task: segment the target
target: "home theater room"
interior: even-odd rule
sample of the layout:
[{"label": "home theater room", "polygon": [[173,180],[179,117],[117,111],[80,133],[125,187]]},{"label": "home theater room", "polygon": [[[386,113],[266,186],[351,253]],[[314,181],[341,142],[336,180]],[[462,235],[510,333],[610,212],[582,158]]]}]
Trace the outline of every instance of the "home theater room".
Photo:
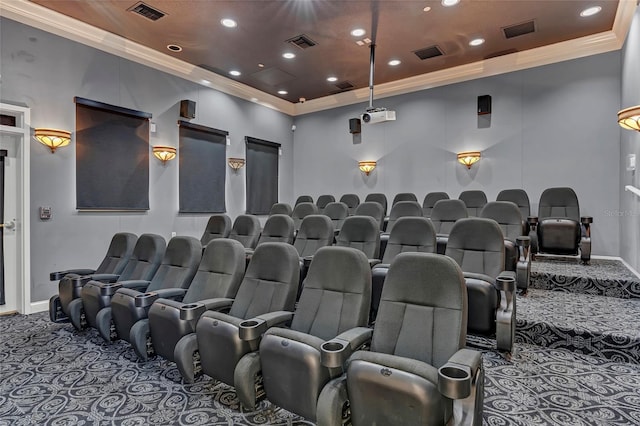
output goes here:
[{"label": "home theater room", "polygon": [[640,180],[635,169],[640,143],[640,1],[633,0],[0,0],[0,425],[639,425],[640,417]]}]

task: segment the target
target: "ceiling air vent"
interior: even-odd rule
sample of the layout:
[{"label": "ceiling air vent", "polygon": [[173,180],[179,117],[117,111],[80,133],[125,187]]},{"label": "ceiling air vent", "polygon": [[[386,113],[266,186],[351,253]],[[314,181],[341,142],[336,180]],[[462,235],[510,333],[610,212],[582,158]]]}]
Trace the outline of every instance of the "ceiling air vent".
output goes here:
[{"label": "ceiling air vent", "polygon": [[534,21],[529,21],[522,23],[518,24],[507,27],[503,27],[502,29],[506,38],[508,39],[516,37],[535,32],[535,25]]},{"label": "ceiling air vent", "polygon": [[142,2],[139,2],[127,10],[140,15],[150,20],[154,21],[158,20],[166,15],[165,13],[146,4]]},{"label": "ceiling air vent", "polygon": [[306,49],[313,46],[317,45],[317,43],[304,34],[297,36],[290,39],[286,40],[286,42],[295,46],[301,49]]},{"label": "ceiling air vent", "polygon": [[347,81],[343,81],[335,84],[336,87],[341,90],[347,90],[352,89],[355,87],[351,82]]},{"label": "ceiling air vent", "polygon": [[442,56],[443,54],[439,47],[434,45],[429,47],[414,51],[413,53],[417,56],[422,60],[424,60],[435,57]]}]

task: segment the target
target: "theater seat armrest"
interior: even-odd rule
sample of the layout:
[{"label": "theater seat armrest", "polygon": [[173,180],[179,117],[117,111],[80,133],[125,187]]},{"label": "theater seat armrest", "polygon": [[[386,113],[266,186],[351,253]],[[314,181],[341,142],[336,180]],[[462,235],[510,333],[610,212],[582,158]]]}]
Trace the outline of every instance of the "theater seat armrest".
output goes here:
[{"label": "theater seat armrest", "polygon": [[90,281],[86,284],[94,285],[99,288],[100,296],[113,296],[117,290],[123,287],[121,282],[108,283],[104,283],[99,281]]},{"label": "theater seat armrest", "polygon": [[150,281],[142,280],[126,280],[124,281],[120,281],[120,284],[125,288],[138,290],[143,291],[150,285]]},{"label": "theater seat armrest", "polygon": [[591,216],[582,216],[580,220],[583,225],[589,224],[593,223],[593,217]]},{"label": "theater seat armrest", "polygon": [[382,262],[381,261],[380,259],[368,259],[369,264],[370,268],[372,268],[378,264]]},{"label": "theater seat armrest", "polygon": [[483,274],[466,272],[463,272],[463,277],[466,279],[473,279],[480,280],[488,282],[494,285],[495,279],[487,275]]},{"label": "theater seat armrest", "polygon": [[186,321],[192,321],[198,319],[207,309],[204,303],[190,303],[184,305],[180,307],[179,315],[181,320]]},{"label": "theater seat armrest", "polygon": [[165,289],[155,290],[154,293],[157,293],[159,298],[171,299],[181,301],[187,291],[186,289],[178,288],[167,288]]},{"label": "theater seat armrest", "polygon": [[135,307],[141,308],[145,308],[151,306],[155,300],[159,299],[159,295],[155,292],[150,292],[148,293],[144,293],[136,295],[134,299],[134,303]]},{"label": "theater seat armrest", "polygon": [[438,389],[441,394],[452,399],[464,399],[470,395],[473,378],[481,363],[481,356],[479,352],[466,349],[461,349],[452,356],[447,363],[438,369]]},{"label": "theater seat armrest", "polygon": [[324,342],[321,346],[321,361],[323,366],[330,368],[342,367],[350,356],[354,352],[366,343],[370,341],[373,333],[372,329],[365,327],[357,327],[346,331],[331,340]]},{"label": "theater seat armrest", "polygon": [[207,310],[212,310],[217,311],[225,309],[230,307],[233,303],[234,299],[228,298],[215,298],[213,299],[209,299],[201,300],[200,303],[204,304]]},{"label": "theater seat armrest", "polygon": [[117,274],[92,274],[90,275],[80,276],[72,278],[75,284],[83,285],[90,281],[97,281],[105,283],[112,283],[117,281],[120,275]]},{"label": "theater seat armrest", "polygon": [[239,336],[242,341],[254,341],[260,338],[265,331],[274,326],[280,326],[290,321],[293,317],[293,312],[285,311],[277,311],[275,312],[267,313],[241,322],[239,328]]},{"label": "theater seat armrest", "polygon": [[95,273],[95,269],[69,269],[71,270],[59,271],[50,273],[50,281],[54,281],[62,279],[65,275],[70,274],[76,274],[81,276],[88,275]]}]

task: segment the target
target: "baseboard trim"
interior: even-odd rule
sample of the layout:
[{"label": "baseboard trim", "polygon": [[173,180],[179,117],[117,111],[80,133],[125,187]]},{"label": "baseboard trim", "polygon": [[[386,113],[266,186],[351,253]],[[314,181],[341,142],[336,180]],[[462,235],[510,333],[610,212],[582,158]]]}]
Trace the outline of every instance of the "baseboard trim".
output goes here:
[{"label": "baseboard trim", "polygon": [[43,300],[45,301],[33,302],[30,305],[30,310],[28,314],[41,312],[48,311],[49,307],[49,301],[47,300]]}]

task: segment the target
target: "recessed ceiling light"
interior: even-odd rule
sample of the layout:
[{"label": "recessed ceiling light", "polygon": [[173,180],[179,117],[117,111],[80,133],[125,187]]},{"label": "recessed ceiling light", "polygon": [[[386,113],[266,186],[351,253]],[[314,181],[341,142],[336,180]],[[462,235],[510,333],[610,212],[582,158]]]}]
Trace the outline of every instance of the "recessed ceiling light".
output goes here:
[{"label": "recessed ceiling light", "polygon": [[366,33],[367,32],[363,29],[359,28],[351,31],[351,35],[355,37],[359,37],[365,35]]},{"label": "recessed ceiling light", "polygon": [[229,28],[235,28],[237,25],[236,21],[230,18],[225,18],[221,20],[221,24],[226,27]]},{"label": "recessed ceiling light", "polygon": [[201,83],[207,85],[211,84],[211,82],[209,80],[203,79],[202,78]]},{"label": "recessed ceiling light", "polygon": [[429,6],[427,6],[423,8],[424,13],[425,12],[429,12],[431,9],[431,7]]},{"label": "recessed ceiling light", "polygon": [[486,41],[482,38],[478,38],[471,40],[469,43],[470,46],[477,46],[481,45]]},{"label": "recessed ceiling light", "polygon": [[453,6],[459,3],[461,1],[459,0],[442,0],[441,3],[443,6],[448,7]]},{"label": "recessed ceiling light", "polygon": [[327,81],[332,82],[334,82],[338,80],[337,77],[333,76],[331,76],[327,78]]},{"label": "recessed ceiling light", "polygon": [[167,44],[167,49],[174,52],[180,52],[183,50],[181,46],[174,44],[169,44],[168,46]]},{"label": "recessed ceiling light", "polygon": [[266,66],[262,63],[258,63],[258,67],[263,68]]},{"label": "recessed ceiling light", "polygon": [[233,76],[240,76],[241,74],[241,72],[237,70],[232,70],[228,72],[230,73],[229,74]]},{"label": "recessed ceiling light", "polygon": [[396,66],[400,64],[401,62],[400,60],[394,59],[395,60],[390,60],[388,63],[388,65],[392,66]]},{"label": "recessed ceiling light", "polygon": [[279,89],[278,94],[282,95],[286,95],[289,93],[285,90],[280,90]]},{"label": "recessed ceiling light", "polygon": [[290,52],[287,52],[282,55],[282,56],[287,59],[290,59],[295,58],[296,55],[295,54]]},{"label": "recessed ceiling light", "polygon": [[580,14],[581,17],[586,17],[594,15],[600,12],[603,9],[599,6],[593,6],[595,7],[590,7],[582,11]]}]

